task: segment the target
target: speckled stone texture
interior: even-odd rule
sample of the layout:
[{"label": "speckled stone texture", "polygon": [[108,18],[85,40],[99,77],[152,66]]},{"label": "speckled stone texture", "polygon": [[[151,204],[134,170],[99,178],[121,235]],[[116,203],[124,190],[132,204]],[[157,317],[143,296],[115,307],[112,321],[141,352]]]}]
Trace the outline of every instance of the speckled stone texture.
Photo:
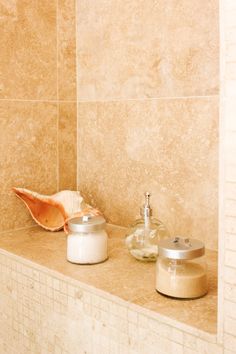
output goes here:
[{"label": "speckled stone texture", "polygon": [[76,190],[77,168],[77,147],[76,143],[77,139],[77,107],[76,102],[59,102],[59,118],[58,137],[59,171],[59,190],[65,190],[67,189]]},{"label": "speckled stone texture", "polygon": [[150,311],[145,310],[140,306],[135,305],[110,294],[49,269],[38,265],[23,258],[0,249],[0,293],[1,297],[0,308],[1,312],[0,323],[0,352],[6,354],[16,354],[20,353],[29,354],[80,354],[145,354],[149,353],[166,354],[193,354],[206,353],[223,354],[222,347],[216,343],[216,336],[184,325]]},{"label": "speckled stone texture", "polygon": [[78,4],[77,12],[78,32],[77,50],[78,58],[78,94],[80,99],[88,100],[133,99],[160,97],[207,95],[217,94],[219,85],[219,71],[218,58],[219,54],[218,41],[218,2],[214,0],[207,1],[201,0],[172,0],[168,1],[144,0],[110,0],[81,0]]},{"label": "speckled stone texture", "polygon": [[0,221],[0,231],[13,228],[25,227],[34,224],[20,201],[15,196],[11,189],[14,186],[22,186],[37,190],[49,194],[54,192],[57,184],[57,149],[56,145],[57,123],[57,103],[0,101],[0,134],[1,138],[0,151],[0,195],[0,212],[1,216]]},{"label": "speckled stone texture", "polygon": [[178,328],[183,329],[193,327],[193,333],[197,333],[202,331],[212,334],[216,334],[217,311],[217,253],[213,251],[207,252],[208,271],[209,281],[209,291],[207,295],[201,299],[181,301],[167,298],[157,293],[155,289],[155,264],[139,262],[129,255],[128,251],[125,246],[124,239],[127,230],[112,227],[108,227],[109,235],[109,258],[106,262],[92,266],[86,265],[75,265],[66,261],[66,237],[63,232],[53,233],[47,232],[37,227],[27,230],[11,232],[1,234],[0,243],[0,248],[38,264],[63,275],[88,285],[133,304],[141,307],[143,311],[150,310],[153,316],[167,316],[170,322],[173,326],[178,320]]},{"label": "speckled stone texture", "polygon": [[58,22],[58,27],[57,31],[58,39],[58,95],[59,100],[71,100],[76,101],[76,20],[75,22],[76,13],[75,15],[76,1],[74,0],[57,0]]},{"label": "speckled stone texture", "polygon": [[119,225],[126,226],[138,216],[140,207],[143,203],[143,195],[145,191],[153,192],[152,203],[155,215],[166,223],[172,234],[180,234],[202,239],[208,248],[217,249],[218,219],[218,144],[219,96],[219,19],[218,4],[217,0],[205,1],[159,1],[113,0],[87,1],[81,0],[77,8],[77,69],[78,117],[78,187],[89,202],[101,209],[109,222]]},{"label": "speckled stone texture", "polygon": [[0,3],[0,45],[1,49],[0,66],[0,98],[11,99],[57,99],[57,80],[56,57],[57,50],[56,37],[56,11],[55,0],[49,3],[45,0],[38,1],[36,5],[31,2],[18,0],[9,1],[5,0]]},{"label": "speckled stone texture", "polygon": [[172,234],[189,235],[195,238],[203,240],[209,248],[217,249],[217,204],[218,168],[217,164],[218,156],[218,98],[185,99],[114,102],[79,103],[78,110],[79,129],[78,134],[78,174],[79,188],[93,205],[101,209],[108,220],[113,224],[128,225],[139,215],[139,207],[144,203],[144,191],[152,191],[151,203],[153,207],[153,214],[165,222]]},{"label": "speckled stone texture", "polygon": [[8,1],[4,0],[0,2],[0,45],[1,49],[0,62],[0,194],[0,231],[29,226],[32,222],[26,209],[11,192],[11,187],[16,186],[32,189],[44,194],[50,194],[55,192],[59,189],[76,189],[76,104],[75,17],[75,0],[50,1],[40,0],[36,2],[21,0]]}]

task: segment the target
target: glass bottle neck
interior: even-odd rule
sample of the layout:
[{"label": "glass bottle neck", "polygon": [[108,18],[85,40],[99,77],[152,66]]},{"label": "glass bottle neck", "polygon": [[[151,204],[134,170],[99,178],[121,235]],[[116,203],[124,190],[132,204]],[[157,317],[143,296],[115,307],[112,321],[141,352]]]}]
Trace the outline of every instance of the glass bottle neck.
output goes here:
[{"label": "glass bottle neck", "polygon": [[150,216],[144,215],[144,224],[145,228],[149,228],[151,224],[151,217]]}]

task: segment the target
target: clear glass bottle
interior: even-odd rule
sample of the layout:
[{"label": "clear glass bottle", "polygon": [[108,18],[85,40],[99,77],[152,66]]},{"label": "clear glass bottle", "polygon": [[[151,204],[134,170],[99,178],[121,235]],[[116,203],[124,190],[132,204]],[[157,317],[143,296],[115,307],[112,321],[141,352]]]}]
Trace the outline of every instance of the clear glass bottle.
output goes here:
[{"label": "clear glass bottle", "polygon": [[150,206],[150,193],[146,191],[145,196],[145,204],[140,208],[140,212],[141,218],[135,221],[130,227],[129,233],[126,238],[126,245],[131,255],[137,259],[141,261],[156,261],[158,253],[158,241],[164,238],[169,237],[169,233],[167,229],[163,223],[157,219],[152,217],[152,210]]},{"label": "clear glass bottle", "polygon": [[205,254],[205,249],[204,245],[201,241],[187,238],[176,237],[167,240],[163,240],[158,243],[159,251],[159,255],[156,267],[156,290],[162,294],[175,298],[190,299],[198,298],[206,294],[208,290]]}]

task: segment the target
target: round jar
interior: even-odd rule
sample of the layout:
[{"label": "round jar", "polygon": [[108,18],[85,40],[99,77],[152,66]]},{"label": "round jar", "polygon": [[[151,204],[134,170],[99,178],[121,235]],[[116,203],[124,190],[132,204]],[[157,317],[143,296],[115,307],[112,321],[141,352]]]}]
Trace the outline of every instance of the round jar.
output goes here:
[{"label": "round jar", "polygon": [[105,228],[106,223],[104,217],[98,216],[84,215],[86,216],[73,218],[68,221],[68,229],[69,233],[67,239],[67,260],[73,263],[82,264],[92,264],[99,263],[104,261],[108,258],[107,251],[107,244],[108,238],[106,233]]},{"label": "round jar", "polygon": [[177,237],[160,241],[158,245],[159,255],[156,267],[156,290],[162,294],[172,297],[185,299],[194,298],[198,298],[206,294],[208,290],[205,254],[205,248],[203,242],[193,239]]},{"label": "round jar", "polygon": [[145,199],[145,203],[140,209],[140,214],[141,218],[137,220],[131,225],[125,240],[126,245],[131,255],[138,260],[148,262],[152,261],[156,261],[158,253],[158,241],[163,238],[169,237],[169,233],[165,226],[161,221],[157,219],[152,217],[152,209],[150,205],[150,198],[151,194],[148,192],[144,193]]},{"label": "round jar", "polygon": [[157,260],[158,252],[158,241],[164,238],[170,237],[168,231],[163,223],[157,219],[152,218],[146,222],[146,219],[140,219],[136,220],[134,224],[130,226],[129,232],[126,238],[125,242],[130,254],[138,260],[148,262]]}]

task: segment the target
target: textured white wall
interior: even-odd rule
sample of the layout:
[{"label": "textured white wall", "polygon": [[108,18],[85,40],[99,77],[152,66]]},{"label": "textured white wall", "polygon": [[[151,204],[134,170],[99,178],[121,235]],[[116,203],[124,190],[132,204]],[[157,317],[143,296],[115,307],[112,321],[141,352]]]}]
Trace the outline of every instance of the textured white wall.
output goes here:
[{"label": "textured white wall", "polygon": [[220,219],[219,257],[219,340],[224,342],[225,354],[231,354],[236,353],[236,0],[221,0],[220,5],[220,21],[221,27],[220,31],[221,83],[221,93],[220,97],[221,101],[220,132]]}]

